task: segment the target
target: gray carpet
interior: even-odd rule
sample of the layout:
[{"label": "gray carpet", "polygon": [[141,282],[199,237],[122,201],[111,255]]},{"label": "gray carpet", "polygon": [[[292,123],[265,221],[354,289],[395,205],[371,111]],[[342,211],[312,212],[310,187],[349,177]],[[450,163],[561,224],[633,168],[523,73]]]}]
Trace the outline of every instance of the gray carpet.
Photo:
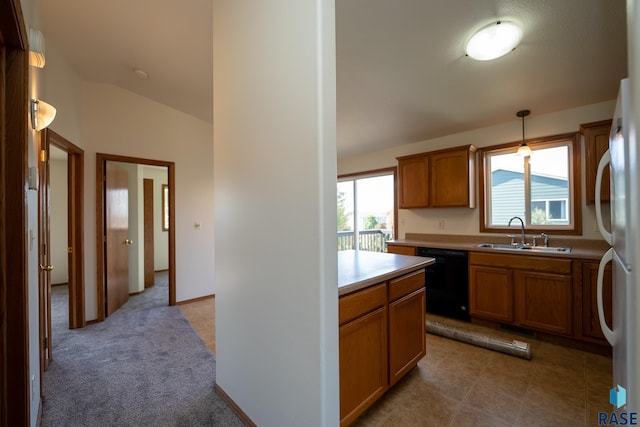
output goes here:
[{"label": "gray carpet", "polygon": [[52,300],[53,344],[53,360],[43,377],[43,403],[42,426],[243,426],[242,422],[214,391],[215,373],[215,359],[177,307],[167,307],[167,293],[162,306],[142,300],[146,297],[154,300],[152,290],[162,293],[161,288],[154,286],[130,301],[103,322],[74,330],[68,330],[68,311],[64,313],[64,301],[67,297],[63,287],[53,287]]}]

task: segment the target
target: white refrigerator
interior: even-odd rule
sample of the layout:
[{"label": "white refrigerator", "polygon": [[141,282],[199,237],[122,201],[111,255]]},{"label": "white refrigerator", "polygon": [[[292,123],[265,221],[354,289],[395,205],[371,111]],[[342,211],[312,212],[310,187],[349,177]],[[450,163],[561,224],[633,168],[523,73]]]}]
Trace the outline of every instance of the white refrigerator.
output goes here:
[{"label": "white refrigerator", "polygon": [[[640,288],[639,284],[640,254],[637,243],[640,238],[640,176],[638,172],[638,152],[640,148],[635,134],[630,136],[630,96],[628,78],[621,81],[613,119],[608,150],[600,161],[596,178],[596,216],[599,229],[604,238],[611,246],[601,260],[598,275],[597,297],[599,319],[605,336],[613,348],[613,387],[621,386],[626,392],[626,405],[621,405],[619,411],[640,412]],[[606,325],[603,309],[602,284],[605,264],[612,261],[613,281],[613,308],[612,325]],[[602,179],[602,172],[606,165],[610,165],[611,193],[611,232],[605,229],[602,218],[602,205],[599,199]]]}]

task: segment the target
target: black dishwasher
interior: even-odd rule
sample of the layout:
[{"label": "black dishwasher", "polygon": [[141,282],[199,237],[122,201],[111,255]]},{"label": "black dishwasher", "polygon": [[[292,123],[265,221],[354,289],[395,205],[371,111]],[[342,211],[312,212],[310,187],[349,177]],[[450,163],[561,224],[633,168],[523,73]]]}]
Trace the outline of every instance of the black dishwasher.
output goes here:
[{"label": "black dishwasher", "polygon": [[468,309],[468,251],[418,247],[417,252],[418,256],[435,258],[435,263],[426,268],[425,286],[426,290],[426,312],[467,321],[471,320]]}]

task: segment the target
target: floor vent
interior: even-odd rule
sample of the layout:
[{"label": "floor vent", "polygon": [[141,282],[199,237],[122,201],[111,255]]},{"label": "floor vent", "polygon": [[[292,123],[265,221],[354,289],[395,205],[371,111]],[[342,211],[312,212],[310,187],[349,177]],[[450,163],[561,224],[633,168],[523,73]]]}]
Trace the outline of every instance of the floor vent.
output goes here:
[{"label": "floor vent", "polygon": [[518,334],[524,336],[536,339],[537,335],[535,331],[520,327],[512,325],[504,324],[500,323],[500,329],[503,330]]}]

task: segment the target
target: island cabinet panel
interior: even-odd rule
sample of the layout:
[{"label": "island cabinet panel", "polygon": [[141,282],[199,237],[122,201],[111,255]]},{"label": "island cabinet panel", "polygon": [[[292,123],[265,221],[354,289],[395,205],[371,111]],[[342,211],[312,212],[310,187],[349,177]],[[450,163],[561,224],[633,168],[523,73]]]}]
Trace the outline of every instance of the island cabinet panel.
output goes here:
[{"label": "island cabinet panel", "polygon": [[425,290],[423,286],[417,290],[389,304],[389,379],[390,385],[394,384],[416,365],[419,360],[427,353],[425,344],[426,335],[424,318],[426,309]]},{"label": "island cabinet panel", "polygon": [[404,158],[398,160],[399,196],[399,208],[421,208],[428,207],[429,203],[429,157],[426,155],[417,155]]},{"label": "island cabinet panel", "polygon": [[389,301],[393,301],[416,290],[425,287],[425,270],[420,270],[400,277],[399,278],[390,280],[389,285]]},{"label": "island cabinet panel", "polygon": [[386,283],[382,283],[344,296],[339,299],[339,323],[341,325],[369,312],[386,304],[387,300],[387,287]]},{"label": "island cabinet panel", "polygon": [[416,255],[416,247],[410,246],[399,245],[387,244],[387,252],[389,253],[414,256]]},{"label": "island cabinet panel", "polygon": [[[580,130],[584,136],[585,148],[585,169],[586,204],[595,204],[595,179],[598,165],[602,155],[609,149],[609,137],[612,120],[606,120],[595,122],[581,125]],[[609,167],[606,166],[603,173],[601,192],[601,201],[610,201],[610,190]]]},{"label": "island cabinet panel", "polygon": [[516,291],[518,303],[517,318],[519,324],[540,330],[569,335],[572,333],[573,303],[572,280],[570,276],[548,273],[517,271],[516,282],[517,286]]},{"label": "island cabinet panel", "polygon": [[350,425],[364,410],[385,393],[389,385],[388,377],[387,328],[387,310],[385,306],[348,323],[340,327],[339,334],[340,394],[340,413],[341,425]]},{"label": "island cabinet panel", "polygon": [[[608,345],[602,332],[601,326],[598,314],[597,301],[597,283],[598,263],[592,262],[583,262],[582,269],[582,336],[599,340],[604,344]],[[612,273],[611,262],[605,268],[603,284],[603,300],[604,316],[608,326],[612,327]]]},{"label": "island cabinet panel", "polygon": [[475,180],[476,148],[472,145],[406,156],[398,157],[399,197],[399,208],[406,208],[475,207]]},{"label": "island cabinet panel", "polygon": [[341,426],[348,426],[390,388],[396,382],[417,364],[418,360],[425,355],[425,341],[426,337],[425,324],[425,269],[423,267],[412,271],[400,273],[399,271],[384,277],[388,280],[341,296],[339,300],[339,325],[340,410]]},{"label": "island cabinet panel", "polygon": [[470,315],[503,322],[514,322],[514,295],[513,272],[511,269],[471,265],[469,269],[469,293]]}]

